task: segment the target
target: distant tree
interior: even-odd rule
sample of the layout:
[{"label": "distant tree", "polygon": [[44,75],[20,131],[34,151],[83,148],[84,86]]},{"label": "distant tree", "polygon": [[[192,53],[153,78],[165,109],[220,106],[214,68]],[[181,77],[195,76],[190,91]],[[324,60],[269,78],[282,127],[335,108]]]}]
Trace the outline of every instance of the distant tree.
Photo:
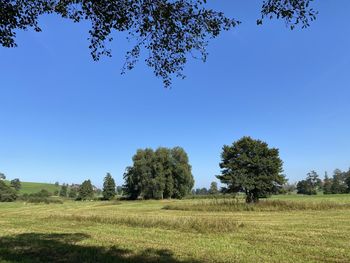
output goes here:
[{"label": "distant tree", "polygon": [[6,178],[5,174],[1,173],[0,174],[0,180],[5,180]]},{"label": "distant tree", "polygon": [[68,197],[73,199],[77,198],[77,189],[75,188],[70,188],[69,190]]},{"label": "distant tree", "polygon": [[68,185],[66,184],[62,184],[59,194],[60,197],[67,197],[68,189]]},{"label": "distant tree", "polygon": [[317,193],[317,191],[311,187],[307,180],[302,180],[297,183],[297,194],[314,195],[318,194]]},{"label": "distant tree", "polygon": [[55,182],[55,184],[54,184],[57,188],[59,186],[59,182]]},{"label": "distant tree", "polygon": [[103,196],[103,191],[102,190],[98,188],[94,188],[94,187],[93,185],[94,193],[95,195],[99,197]]},{"label": "distant tree", "polygon": [[0,180],[0,202],[11,202],[16,200],[18,196],[17,195],[16,191],[7,185],[6,185],[4,181]]},{"label": "distant tree", "polygon": [[214,195],[218,194],[219,192],[217,182],[212,182],[210,186],[209,193],[209,194]]},{"label": "distant tree", "polygon": [[204,187],[203,188],[199,188],[195,189],[195,194],[198,195],[208,195],[209,193],[208,189]]},{"label": "distant tree", "polygon": [[332,194],[343,194],[347,192],[348,191],[348,187],[346,181],[346,173],[338,169],[336,169],[333,174],[331,190]]},{"label": "distant tree", "polygon": [[11,180],[10,184],[12,188],[13,187],[16,191],[19,191],[21,188],[21,183],[19,179],[17,178],[12,180]]},{"label": "distant tree", "polygon": [[[180,0],[144,1],[130,0],[126,1],[118,0],[101,1],[83,0],[38,0],[34,1],[0,0],[0,45],[7,47],[16,47],[15,39],[17,31],[32,28],[37,32],[41,31],[38,21],[40,16],[53,13],[63,18],[70,19],[75,22],[86,21],[91,25],[89,41],[89,46],[93,60],[98,60],[102,55],[111,56],[111,51],[107,47],[109,42],[113,40],[112,32],[128,32],[129,39],[134,40],[131,48],[126,57],[125,70],[132,69],[140,57],[143,50],[147,51],[145,61],[147,65],[152,68],[156,76],[162,78],[165,86],[169,86],[173,75],[183,77],[183,70],[190,54],[198,53],[198,57],[205,61],[208,55],[206,50],[209,40],[218,36],[223,32],[236,27],[240,22],[206,6],[206,0]],[[257,24],[262,24],[264,19],[269,18],[283,19],[292,29],[299,24],[306,28],[316,17],[317,12],[312,9],[310,3],[314,0],[264,0],[261,9],[261,19],[257,19]]]},{"label": "distant tree", "polygon": [[328,175],[326,171],[325,173],[325,177],[323,183],[323,193],[326,194],[331,194],[332,192],[332,179],[328,177]]},{"label": "distant tree", "polygon": [[347,192],[350,193],[350,168],[346,174],[346,177],[345,182],[347,186]]},{"label": "distant tree", "polygon": [[298,181],[297,188],[297,193],[300,194],[312,195],[316,195],[318,190],[320,189],[322,185],[322,181],[320,180],[318,174],[314,171],[312,171],[307,174],[307,178],[306,179],[299,182]]},{"label": "distant tree", "polygon": [[117,190],[116,191],[118,195],[123,195],[123,187],[121,186],[117,186]]},{"label": "distant tree", "polygon": [[143,150],[139,149],[133,157],[133,166],[127,168],[124,177],[125,183],[123,187],[123,192],[131,199],[135,199],[139,198],[150,199],[177,198],[181,198],[190,193],[193,186],[194,182],[187,154],[182,148],[178,147],[170,149],[161,147],[155,151],[149,148]]},{"label": "distant tree", "polygon": [[90,180],[85,180],[81,185],[78,191],[78,200],[91,200],[93,197],[93,187]]},{"label": "distant tree", "polygon": [[52,195],[48,190],[44,189],[43,189],[38,192],[33,194],[34,196],[43,198],[47,198],[51,196]]},{"label": "distant tree", "polygon": [[296,184],[294,183],[285,183],[283,186],[283,188],[282,193],[284,194],[288,194],[293,193],[296,189]]},{"label": "distant tree", "polygon": [[286,180],[283,174],[282,161],[279,156],[279,150],[275,148],[269,148],[268,144],[259,140],[255,140],[250,137],[243,137],[243,138],[235,142],[230,146],[224,145],[221,156],[222,160],[220,164],[222,171],[221,175],[216,176],[222,183],[228,186],[223,190],[226,192],[244,192],[246,195],[246,203],[258,202],[259,198],[268,196],[279,191]]},{"label": "distant tree", "polygon": [[320,189],[322,186],[322,181],[319,177],[319,175],[314,171],[312,171],[308,173],[307,176],[306,180],[311,184],[312,188],[316,189],[316,191]]},{"label": "distant tree", "polygon": [[116,186],[115,182],[110,173],[107,173],[107,174],[104,179],[103,189],[102,193],[104,201],[105,200],[110,200],[114,198],[116,194]]}]

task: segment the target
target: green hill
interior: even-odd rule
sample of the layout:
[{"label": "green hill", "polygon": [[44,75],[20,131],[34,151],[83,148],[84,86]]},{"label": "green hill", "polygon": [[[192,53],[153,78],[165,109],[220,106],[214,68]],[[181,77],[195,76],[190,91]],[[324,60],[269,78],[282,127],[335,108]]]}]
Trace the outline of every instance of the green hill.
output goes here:
[{"label": "green hill", "polygon": [[[55,191],[60,189],[60,187],[53,184],[45,183],[26,182],[21,182],[21,186],[22,186],[19,192],[22,194],[27,193],[27,194],[39,192],[40,190],[44,189],[52,193],[56,192]],[[10,183],[10,181],[5,180],[5,183],[9,185]]]}]

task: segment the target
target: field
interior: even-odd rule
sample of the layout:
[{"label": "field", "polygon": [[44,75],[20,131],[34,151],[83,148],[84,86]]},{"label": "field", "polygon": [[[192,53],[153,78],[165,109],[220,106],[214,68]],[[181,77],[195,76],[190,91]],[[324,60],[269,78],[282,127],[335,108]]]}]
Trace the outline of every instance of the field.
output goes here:
[{"label": "field", "polygon": [[0,203],[0,262],[168,262],[172,263],[189,262],[350,262],[350,195],[337,195],[308,197],[292,195],[290,196],[276,196],[251,211],[230,206],[230,200],[193,200],[82,202],[67,201],[63,204],[50,204]]},{"label": "field", "polygon": [[[26,182],[21,182],[21,188],[19,192],[21,194],[23,194],[28,193],[26,194],[36,193],[42,190],[43,189],[49,191],[50,193],[54,193],[55,191],[60,189],[60,187],[53,184],[45,183]],[[10,183],[9,181],[5,180],[5,183],[9,185]]]}]

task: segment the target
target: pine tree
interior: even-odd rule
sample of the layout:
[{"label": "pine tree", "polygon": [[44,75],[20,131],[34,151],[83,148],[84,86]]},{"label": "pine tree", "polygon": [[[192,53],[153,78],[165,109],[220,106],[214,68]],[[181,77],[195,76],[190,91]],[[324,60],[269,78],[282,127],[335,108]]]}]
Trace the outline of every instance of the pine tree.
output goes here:
[{"label": "pine tree", "polygon": [[78,200],[91,200],[93,197],[93,188],[90,180],[85,180],[79,188],[78,195]]},{"label": "pine tree", "polygon": [[325,177],[323,183],[323,193],[326,194],[331,194],[332,192],[332,179],[328,177],[328,173],[326,171],[325,173]]},{"label": "pine tree", "polygon": [[210,186],[209,193],[209,194],[214,195],[219,193],[218,189],[217,182],[212,182]]},{"label": "pine tree", "polygon": [[115,182],[110,173],[107,173],[106,177],[104,178],[103,191],[102,193],[104,201],[105,200],[110,200],[114,198],[116,194],[116,186]]}]

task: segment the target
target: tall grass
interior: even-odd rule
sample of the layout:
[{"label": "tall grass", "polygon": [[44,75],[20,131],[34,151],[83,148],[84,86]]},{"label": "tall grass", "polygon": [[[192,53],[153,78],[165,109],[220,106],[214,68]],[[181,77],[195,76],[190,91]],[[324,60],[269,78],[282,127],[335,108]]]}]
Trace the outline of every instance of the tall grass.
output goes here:
[{"label": "tall grass", "polygon": [[46,219],[55,220],[64,220],[88,223],[112,224],[132,227],[151,228],[155,228],[188,232],[211,233],[222,233],[235,231],[244,226],[244,224],[230,218],[194,217],[196,216],[112,216],[82,215],[51,215]]},{"label": "tall grass", "polygon": [[261,200],[260,202],[253,204],[248,204],[242,201],[242,199],[212,199],[208,200],[203,200],[195,202],[187,203],[176,203],[167,205],[162,208],[168,210],[196,211],[230,212],[239,211],[283,211],[306,210],[318,210],[341,209],[350,209],[350,203],[344,204],[333,202],[326,201],[318,202],[297,202],[293,201],[273,200]]}]

